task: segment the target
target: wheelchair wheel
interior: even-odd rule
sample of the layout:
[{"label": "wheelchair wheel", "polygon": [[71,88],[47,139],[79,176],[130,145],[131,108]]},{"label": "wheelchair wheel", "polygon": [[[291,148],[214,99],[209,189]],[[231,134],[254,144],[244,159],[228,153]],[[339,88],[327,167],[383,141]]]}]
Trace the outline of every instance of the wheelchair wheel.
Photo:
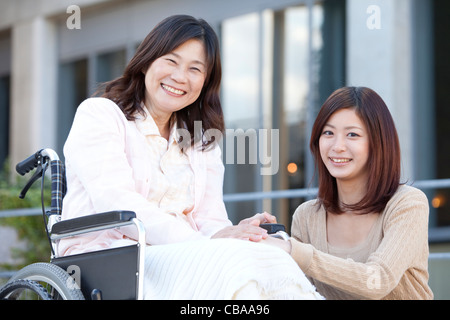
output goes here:
[{"label": "wheelchair wheel", "polygon": [[48,263],[36,263],[25,267],[19,271],[8,281],[7,285],[19,280],[30,280],[39,283],[47,292],[52,300],[84,300],[84,296],[78,286],[70,275],[64,270],[56,265]]},{"label": "wheelchair wheel", "polygon": [[52,300],[52,298],[46,289],[41,285],[37,282],[31,280],[27,280],[19,279],[8,283],[0,289],[0,300]]}]

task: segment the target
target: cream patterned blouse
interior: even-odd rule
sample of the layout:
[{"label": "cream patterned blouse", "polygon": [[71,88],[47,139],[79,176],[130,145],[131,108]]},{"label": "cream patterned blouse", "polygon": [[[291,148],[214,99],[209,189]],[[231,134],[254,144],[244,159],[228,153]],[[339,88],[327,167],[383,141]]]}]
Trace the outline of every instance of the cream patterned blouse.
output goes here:
[{"label": "cream patterned blouse", "polygon": [[147,199],[169,214],[189,224],[186,215],[193,209],[194,203],[194,192],[193,188],[194,176],[189,160],[186,154],[182,152],[177,142],[178,138],[176,131],[176,126],[173,126],[168,140],[161,136],[157,126],[151,115],[150,115],[145,107],[146,113],[146,117],[140,116],[135,120],[138,130],[145,136],[151,154],[150,165],[154,174]]}]

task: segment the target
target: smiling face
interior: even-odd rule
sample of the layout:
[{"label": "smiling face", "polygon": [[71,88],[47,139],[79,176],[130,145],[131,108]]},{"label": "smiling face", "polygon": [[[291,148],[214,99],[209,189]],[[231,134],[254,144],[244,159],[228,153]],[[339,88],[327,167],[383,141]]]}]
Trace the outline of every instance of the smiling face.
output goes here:
[{"label": "smiling face", "polygon": [[195,102],[199,96],[203,87],[206,77],[206,63],[205,48],[202,42],[192,38],[181,45],[171,52],[158,58],[153,62],[145,73],[145,105],[152,116],[167,118],[174,112],[179,110]]},{"label": "smiling face", "polygon": [[331,175],[339,182],[353,182],[366,184],[367,176],[367,166],[369,151],[369,141],[367,129],[353,108],[345,108],[337,111],[330,116],[322,131],[319,141],[320,154],[323,162]]}]

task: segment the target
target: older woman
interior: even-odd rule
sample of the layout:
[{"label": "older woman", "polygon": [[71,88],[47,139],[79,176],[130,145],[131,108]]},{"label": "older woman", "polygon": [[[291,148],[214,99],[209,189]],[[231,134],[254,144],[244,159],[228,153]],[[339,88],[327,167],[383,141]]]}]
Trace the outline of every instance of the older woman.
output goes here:
[{"label": "older woman", "polygon": [[[225,128],[219,97],[221,69],[218,41],[214,31],[205,21],[181,14],[167,18],[157,25],[143,41],[121,77],[104,85],[102,97],[89,98],[80,105],[64,148],[67,175],[68,191],[63,204],[63,219],[82,215],[119,209],[132,210],[145,225],[148,245],[145,289],[147,298],[197,298],[302,297],[302,283],[314,293],[306,279],[290,257],[278,249],[255,243],[267,237],[267,232],[258,226],[262,222],[274,222],[274,217],[267,214],[258,214],[234,226],[228,219],[222,197],[224,167],[217,141]],[[60,241],[59,252],[63,255],[119,246],[136,238],[132,231],[124,230],[109,230]],[[212,131],[216,133],[214,137],[207,135]]]}]

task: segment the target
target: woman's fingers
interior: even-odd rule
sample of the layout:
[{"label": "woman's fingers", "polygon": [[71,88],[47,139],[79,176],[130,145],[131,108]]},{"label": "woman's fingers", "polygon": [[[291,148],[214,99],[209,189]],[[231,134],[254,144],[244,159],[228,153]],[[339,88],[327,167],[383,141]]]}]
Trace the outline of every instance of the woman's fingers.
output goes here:
[{"label": "woman's fingers", "polygon": [[276,217],[266,212],[262,212],[264,213],[258,213],[256,214],[252,217],[244,219],[241,221],[240,221],[239,225],[244,224],[261,225],[259,224],[266,223],[276,223]]},{"label": "woman's fingers", "polygon": [[266,230],[259,227],[259,226],[252,223],[246,223],[238,225],[227,227],[221,230],[211,237],[214,238],[233,238],[237,239],[248,240],[257,242],[267,238],[268,234]]},{"label": "woman's fingers", "polygon": [[277,221],[276,217],[269,213],[265,212],[263,213],[262,214],[262,215],[264,219],[265,220],[261,223],[276,223]]}]

